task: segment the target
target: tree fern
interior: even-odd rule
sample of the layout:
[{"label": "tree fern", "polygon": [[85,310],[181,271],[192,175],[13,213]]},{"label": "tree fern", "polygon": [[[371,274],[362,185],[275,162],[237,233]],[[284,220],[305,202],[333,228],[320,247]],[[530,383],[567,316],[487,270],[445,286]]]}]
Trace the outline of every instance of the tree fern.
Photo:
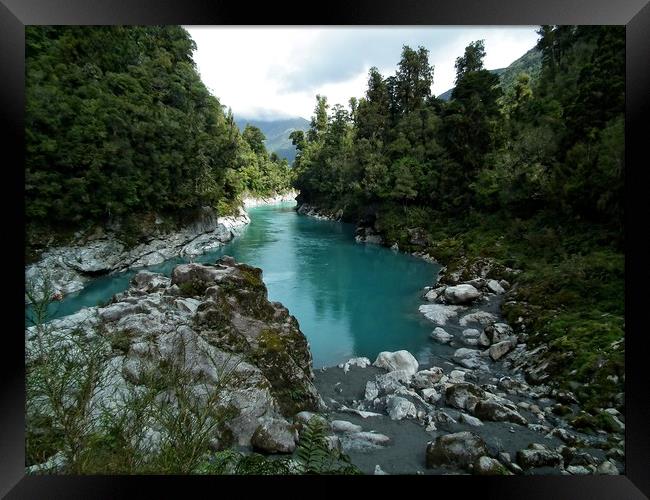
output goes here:
[{"label": "tree fern", "polygon": [[359,474],[360,472],[357,467],[353,465],[348,457],[337,450],[332,450],[328,447],[326,422],[317,416],[309,420],[304,429],[296,452],[298,465],[297,470],[299,474]]}]

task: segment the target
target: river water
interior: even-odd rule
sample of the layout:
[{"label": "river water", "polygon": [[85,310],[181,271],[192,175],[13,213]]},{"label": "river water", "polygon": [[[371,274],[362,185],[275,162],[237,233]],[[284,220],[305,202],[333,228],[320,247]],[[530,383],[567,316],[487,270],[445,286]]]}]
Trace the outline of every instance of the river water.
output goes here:
[{"label": "river water", "polygon": [[[379,352],[406,349],[420,360],[428,359],[433,343],[429,336],[433,325],[418,312],[423,287],[434,282],[439,266],[383,247],[355,243],[353,225],[298,215],[293,202],[249,208],[251,222],[238,237],[216,250],[195,258],[194,262],[213,262],[222,255],[231,255],[237,260],[263,269],[263,279],[268,289],[269,300],[282,302],[298,320],[301,329],[309,341],[315,368],[335,365],[355,356],[365,356],[373,360]],[[137,270],[96,278],[83,289],[52,305],[52,317],[59,317],[73,313],[84,307],[106,303],[114,294],[127,288],[129,280]],[[145,269],[170,275],[174,266],[188,259],[177,258]]]}]

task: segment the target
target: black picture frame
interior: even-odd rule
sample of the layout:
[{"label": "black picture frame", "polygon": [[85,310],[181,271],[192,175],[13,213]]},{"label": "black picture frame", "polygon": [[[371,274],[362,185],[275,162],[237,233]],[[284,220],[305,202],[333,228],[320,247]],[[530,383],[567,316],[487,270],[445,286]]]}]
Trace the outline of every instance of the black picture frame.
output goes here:
[{"label": "black picture frame", "polygon": [[[304,2],[284,5],[196,0],[141,0],[128,2],[116,0],[0,0],[0,67],[2,71],[0,120],[4,145],[2,213],[12,226],[11,244],[24,235],[24,145],[24,25],[84,25],[109,24],[256,25],[454,25],[609,24],[626,25],[626,307],[626,472],[620,476],[524,476],[500,477],[445,476],[387,476],[383,479],[303,477],[290,478],[268,477],[265,481],[326,481],[332,494],[342,494],[354,485],[371,488],[397,480],[408,481],[436,494],[438,485],[453,486],[455,496],[478,495],[482,498],[647,498],[650,494],[650,385],[643,342],[647,327],[641,323],[649,274],[644,265],[650,253],[644,239],[649,205],[641,178],[646,161],[642,156],[647,140],[642,121],[650,113],[650,5],[647,0],[545,0],[456,0],[452,2],[364,0],[353,3],[337,1],[311,5]],[[18,332],[24,329],[20,289],[24,286],[24,251],[19,244],[5,246],[9,253],[5,271],[13,271],[5,296],[5,319],[12,318],[11,327],[4,329],[2,340],[3,359],[0,365],[0,494],[9,498],[117,498],[131,494],[170,497],[188,493],[188,488],[200,484],[217,496],[228,482],[248,493],[252,478],[223,477],[127,476],[25,476],[24,425],[24,338]],[[290,488],[301,495],[317,492],[311,488],[301,490]],[[336,487],[333,480],[346,482]]]}]

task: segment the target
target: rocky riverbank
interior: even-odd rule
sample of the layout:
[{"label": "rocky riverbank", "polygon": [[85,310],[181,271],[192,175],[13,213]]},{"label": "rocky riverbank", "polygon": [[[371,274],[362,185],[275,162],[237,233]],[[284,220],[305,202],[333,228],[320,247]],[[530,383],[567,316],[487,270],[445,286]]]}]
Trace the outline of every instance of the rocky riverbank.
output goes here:
[{"label": "rocky riverbank", "polygon": [[157,218],[152,227],[142,227],[144,234],[140,235],[137,244],[131,246],[124,241],[120,227],[94,228],[90,231],[77,233],[73,241],[68,245],[49,248],[43,252],[38,261],[26,267],[26,282],[38,285],[47,277],[50,283],[52,295],[59,297],[82,289],[88,281],[100,275],[118,272],[157,264],[174,257],[194,257],[225,244],[237,236],[250,221],[244,208],[280,203],[294,200],[298,193],[294,191],[290,191],[265,198],[247,197],[242,200],[242,205],[237,214],[229,216],[217,216],[215,211],[207,206],[201,209],[193,221],[176,230],[165,228],[162,219]]},{"label": "rocky riverbank", "polygon": [[[372,222],[363,221],[358,221],[355,231],[355,242],[360,243],[388,246],[386,241],[382,234],[376,230]],[[299,214],[325,220],[342,221],[344,213],[343,209],[334,210],[326,209],[305,203],[298,203],[296,210]],[[432,263],[437,263],[434,257],[423,251],[416,250],[408,253],[416,257]],[[400,251],[399,245],[396,242],[389,246],[394,251]],[[419,234],[416,230],[412,237],[417,239]]]},{"label": "rocky riverbank", "polygon": [[293,190],[283,193],[277,193],[274,195],[267,197],[253,197],[247,196],[243,198],[243,206],[246,208],[267,205],[269,205],[286,202],[294,201],[300,192]]},{"label": "rocky riverbank", "polygon": [[135,246],[129,246],[120,237],[119,228],[98,229],[90,234],[79,233],[71,245],[50,248],[45,251],[38,262],[27,266],[25,274],[27,282],[38,286],[45,278],[49,279],[53,295],[60,296],[82,289],[87,282],[97,276],[157,264],[174,257],[181,256],[192,257],[213,249],[231,240],[250,222],[248,215],[242,208],[236,216],[217,216],[213,209],[204,207],[193,222],[176,231],[167,231],[154,226]]},{"label": "rocky riverbank", "polygon": [[319,219],[338,221],[341,221],[341,219],[343,212],[342,210],[335,211],[331,211],[314,206],[304,203],[299,203],[296,208],[297,213]]},{"label": "rocky riverbank", "polygon": [[340,428],[342,448],[365,473],[484,474],[616,474],[624,472],[624,416],[614,408],[601,409],[610,426],[609,431],[593,428],[589,423],[593,417],[582,411],[575,396],[570,392],[557,389],[537,358],[540,349],[528,350],[525,333],[517,334],[500,316],[500,308],[512,287],[506,279],[494,279],[500,275],[516,276],[517,272],[486,261],[449,269],[443,268],[436,284],[424,290],[420,311],[432,324],[431,339],[440,346],[426,363],[420,363],[408,351],[382,352],[372,364],[368,358],[357,358],[338,366],[317,372],[316,384],[327,406],[333,429]]},{"label": "rocky riverbank", "polygon": [[[112,424],[134,420],[138,431],[132,436],[138,452],[146,456],[154,455],[169,445],[182,447],[185,443],[170,442],[181,438],[162,416],[182,414],[192,421],[201,420],[192,433],[206,433],[203,440],[216,450],[234,446],[269,453],[294,451],[298,436],[291,420],[302,411],[318,411],[322,406],[313,381],[311,352],[295,318],[279,303],[269,302],[260,269],[237,263],[230,257],[223,257],[215,265],[183,264],[174,269],[171,278],[145,271],[136,274],[125,292],[117,294],[108,306],[86,308],[73,315],[26,329],[27,365],[39,372],[39,365],[55,355],[68,357],[68,363],[75,364],[83,355],[74,349],[81,342],[97,353],[92,358],[102,360],[95,368],[97,377],[80,424],[97,435],[109,431]],[[46,392],[28,401],[28,441],[33,447],[46,433],[58,430],[39,427],[33,422],[56,421],[59,401],[52,401],[51,393]],[[74,396],[74,379],[69,393],[61,394],[63,399]],[[150,408],[143,408],[138,402],[149,401]],[[106,422],[100,415],[111,416]],[[168,371],[173,377],[163,377]]]}]

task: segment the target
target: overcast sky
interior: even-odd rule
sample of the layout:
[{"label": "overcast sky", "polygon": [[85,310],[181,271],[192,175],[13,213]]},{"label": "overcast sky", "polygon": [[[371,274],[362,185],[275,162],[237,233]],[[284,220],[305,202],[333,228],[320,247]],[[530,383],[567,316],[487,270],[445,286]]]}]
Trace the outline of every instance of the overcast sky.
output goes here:
[{"label": "overcast sky", "polygon": [[368,69],[375,65],[385,77],[394,74],[404,44],[417,48],[420,44],[428,49],[430,63],[434,65],[433,94],[438,95],[452,87],[455,75],[454,62],[470,41],[484,39],[486,52],[485,66],[488,70],[507,66],[535,45],[537,40],[536,26],[496,27],[434,27],[394,28],[328,27],[306,28],[185,26],[197,44],[194,59],[205,85],[225,105],[231,107],[236,117],[247,118],[275,118],[301,116],[309,120],[314,108],[316,94],[326,95],[330,104],[340,103],[346,105],[350,97],[363,97],[366,88]]}]

